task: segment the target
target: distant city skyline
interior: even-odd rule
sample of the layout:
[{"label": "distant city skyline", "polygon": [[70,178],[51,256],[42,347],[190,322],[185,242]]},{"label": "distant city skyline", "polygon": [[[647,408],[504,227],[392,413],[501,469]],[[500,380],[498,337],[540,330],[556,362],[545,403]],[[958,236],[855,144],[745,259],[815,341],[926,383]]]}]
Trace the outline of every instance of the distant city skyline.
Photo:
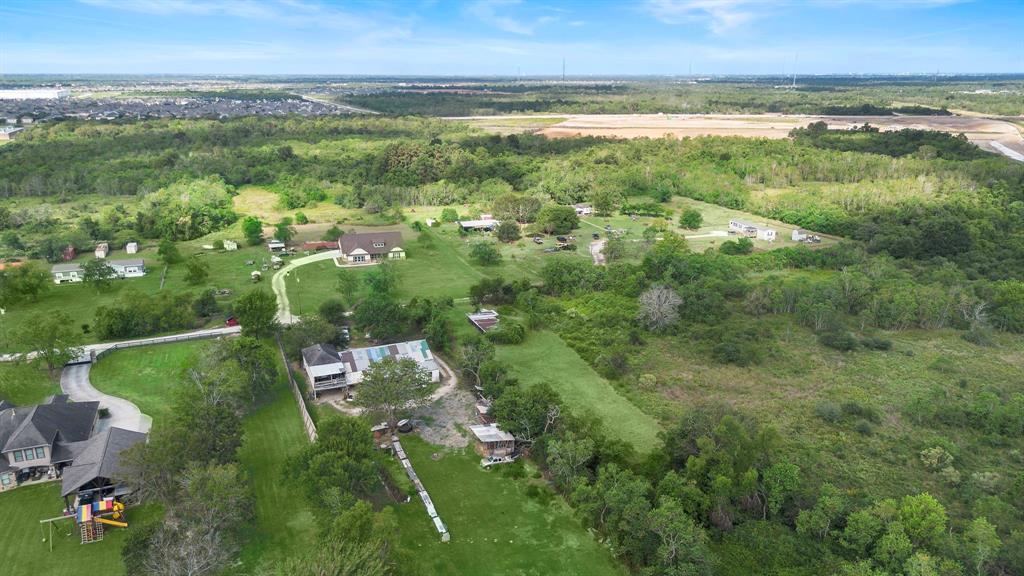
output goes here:
[{"label": "distant city skyline", "polygon": [[459,1],[409,0],[393,2],[289,0],[5,0],[0,6],[0,74],[239,74],[560,76],[564,57],[568,76],[602,75],[819,74],[1024,73],[1024,1],[900,0],[649,0],[632,2],[495,0]]}]

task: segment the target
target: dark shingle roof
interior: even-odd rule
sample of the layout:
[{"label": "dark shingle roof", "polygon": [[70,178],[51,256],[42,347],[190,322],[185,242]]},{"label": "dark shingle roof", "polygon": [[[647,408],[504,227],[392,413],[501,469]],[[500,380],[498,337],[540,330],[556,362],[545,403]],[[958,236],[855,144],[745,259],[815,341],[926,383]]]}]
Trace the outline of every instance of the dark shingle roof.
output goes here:
[{"label": "dark shingle roof", "polygon": [[[3,442],[1,452],[44,445],[51,445],[59,435],[62,440],[67,443],[83,441],[89,438],[99,409],[99,402],[68,402],[66,396],[57,396],[50,399],[50,402],[32,407],[18,408],[12,409],[15,413],[9,419],[5,410],[0,427],[0,442]],[[10,422],[18,421],[13,428],[9,427]]]},{"label": "dark shingle roof", "polygon": [[[343,254],[349,254],[357,248],[361,249],[370,254],[384,254],[390,252],[393,248],[402,246],[402,236],[400,232],[394,231],[388,232],[348,233],[342,236],[339,241],[339,246]],[[374,243],[384,245],[381,247],[375,247]]]},{"label": "dark shingle roof", "polygon": [[75,458],[71,466],[63,470],[61,495],[65,496],[77,490],[86,484],[96,479],[111,479],[116,477],[120,471],[120,454],[125,450],[146,439],[146,434],[114,427],[106,430],[90,439]]},{"label": "dark shingle roof", "polygon": [[314,366],[334,364],[342,361],[336,348],[329,344],[318,344],[302,349],[302,356],[307,366]]}]

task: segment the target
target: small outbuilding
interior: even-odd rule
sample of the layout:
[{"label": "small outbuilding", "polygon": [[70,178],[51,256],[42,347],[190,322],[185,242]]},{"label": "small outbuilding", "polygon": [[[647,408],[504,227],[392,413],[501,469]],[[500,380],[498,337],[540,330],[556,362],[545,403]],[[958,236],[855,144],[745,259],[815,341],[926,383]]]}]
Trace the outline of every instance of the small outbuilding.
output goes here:
[{"label": "small outbuilding", "polygon": [[235,251],[239,248],[237,242],[230,240],[224,240],[223,243],[224,249],[227,251]]},{"label": "small outbuilding", "polygon": [[476,312],[466,314],[470,323],[480,331],[485,333],[498,326],[499,320],[499,313],[493,310],[483,309]]},{"label": "small outbuilding", "polygon": [[284,242],[274,239],[267,242],[267,247],[270,252],[279,252],[285,250],[286,246]]},{"label": "small outbuilding", "polygon": [[110,251],[108,243],[102,242],[97,245],[95,249],[94,254],[96,258],[106,258]]},{"label": "small outbuilding", "polygon": [[500,429],[497,424],[491,424],[487,425],[470,425],[469,428],[476,438],[476,452],[485,458],[500,458],[510,456],[514,453],[515,447],[515,440],[513,435]]},{"label": "small outbuilding", "polygon": [[139,251],[139,246],[137,242],[132,241],[125,244],[125,249],[126,253],[131,254],[135,254]]}]

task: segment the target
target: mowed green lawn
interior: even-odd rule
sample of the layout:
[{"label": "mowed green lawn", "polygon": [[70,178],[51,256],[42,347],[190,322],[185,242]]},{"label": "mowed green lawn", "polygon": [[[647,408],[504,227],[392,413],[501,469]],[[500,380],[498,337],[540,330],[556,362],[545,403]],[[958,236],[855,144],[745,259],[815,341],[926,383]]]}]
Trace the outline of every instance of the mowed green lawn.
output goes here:
[{"label": "mowed green lawn", "polygon": [[40,403],[47,395],[60,394],[59,382],[50,379],[46,370],[22,363],[0,362],[0,400],[6,400],[16,405],[27,405]]},{"label": "mowed green lawn", "polygon": [[284,481],[283,472],[286,459],[309,442],[302,428],[298,406],[286,382],[282,381],[277,390],[275,399],[246,418],[244,441],[238,455],[240,463],[250,479],[255,497],[255,520],[245,533],[246,542],[241,555],[246,575],[255,572],[258,567],[268,565],[280,559],[300,555],[316,543],[316,527],[304,496],[295,485]]},{"label": "mowed green lawn", "polygon": [[567,405],[575,411],[589,411],[601,419],[609,436],[626,441],[634,446],[640,454],[648,452],[658,444],[657,434],[660,430],[658,423],[623,396],[605,379],[598,374],[556,334],[546,331],[532,331],[523,344],[498,346],[497,357],[511,367],[513,373],[526,386],[546,381],[559,393]]},{"label": "mowed green lawn", "polygon": [[[421,501],[414,497],[411,502],[395,506],[400,525],[400,565],[403,573],[423,575],[582,576],[620,575],[625,574],[611,554],[580,524],[564,500],[550,492],[541,480],[510,478],[498,468],[488,471],[479,466],[479,457],[470,449],[451,451],[429,444],[417,437],[405,436],[401,442],[451,535],[451,542],[442,543]],[[435,452],[441,455],[436,461],[430,457]]]},{"label": "mowed green lawn", "polygon": [[59,482],[20,487],[0,494],[0,568],[0,573],[12,575],[78,576],[82,574],[101,574],[105,576],[119,576],[126,573],[121,558],[121,548],[132,525],[155,520],[162,515],[161,508],[150,505],[130,508],[127,512],[128,529],[107,527],[103,541],[82,545],[77,527],[71,519],[60,520],[53,525],[52,553],[50,549],[49,527],[44,524],[41,531],[39,520],[62,516],[63,506]]},{"label": "mowed green lawn", "polygon": [[117,350],[102,356],[90,369],[90,381],[95,388],[105,393],[127,399],[136,404],[143,413],[152,417],[155,425],[171,416],[171,406],[176,392],[184,381],[186,368],[197,362],[200,352],[211,343],[205,340],[197,340]]}]

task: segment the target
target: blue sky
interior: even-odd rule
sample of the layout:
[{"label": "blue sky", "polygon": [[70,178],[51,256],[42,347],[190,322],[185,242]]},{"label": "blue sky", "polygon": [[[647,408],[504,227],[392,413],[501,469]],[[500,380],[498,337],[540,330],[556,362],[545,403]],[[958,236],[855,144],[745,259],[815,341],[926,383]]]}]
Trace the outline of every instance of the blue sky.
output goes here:
[{"label": "blue sky", "polygon": [[472,0],[461,2],[438,0],[359,1],[297,0],[0,0],[0,73],[367,74],[474,75],[559,75],[564,56],[569,75],[640,74],[759,74],[804,73],[1024,72],[1024,0],[652,0],[618,1]]}]

